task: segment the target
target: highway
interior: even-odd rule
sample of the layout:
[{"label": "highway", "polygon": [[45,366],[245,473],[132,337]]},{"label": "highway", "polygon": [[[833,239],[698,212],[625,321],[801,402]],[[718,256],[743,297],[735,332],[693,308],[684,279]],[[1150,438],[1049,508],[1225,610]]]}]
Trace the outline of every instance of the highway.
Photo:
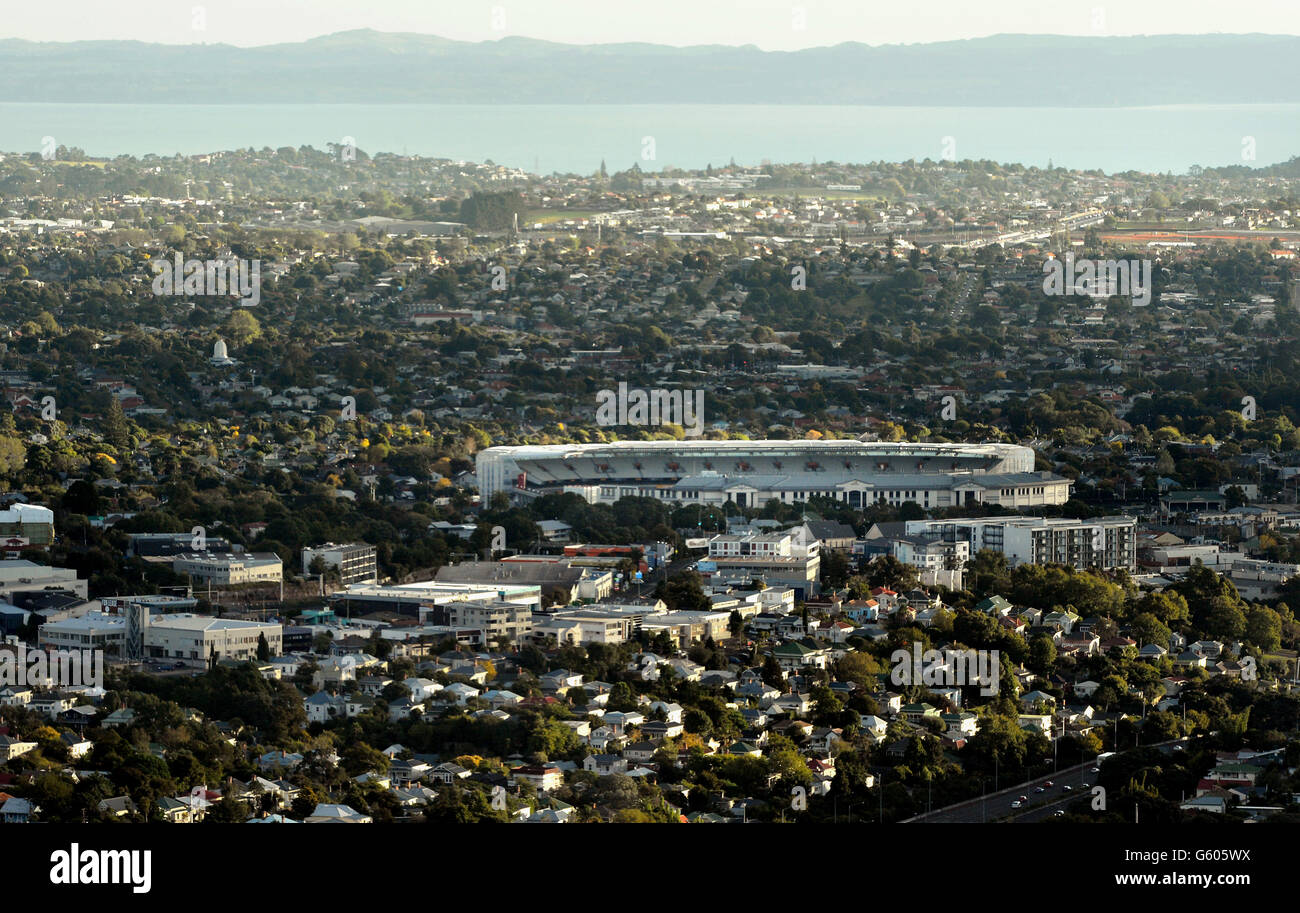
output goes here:
[{"label": "highway", "polygon": [[[907,819],[900,823],[975,823],[990,822],[1013,823],[1033,823],[1050,817],[1077,799],[1091,793],[1091,787],[1097,785],[1098,773],[1093,771],[1099,767],[1096,761],[1091,760],[1081,764],[1047,773],[1028,781]],[[1149,746],[1168,751],[1188,739],[1180,739]],[[1029,800],[1020,808],[1013,808],[1011,803],[1023,795]],[[1050,787],[1045,786],[1048,781],[1054,784]],[[1044,792],[1035,792],[1040,786]]]},{"label": "highway", "polygon": [[[1097,775],[1091,772],[1098,765],[1091,760],[1082,764],[1047,773],[1026,783],[1021,783],[909,819],[902,823],[977,823],[1010,820],[1040,820],[1087,791],[1082,784],[1095,784]],[[1022,809],[1013,809],[1011,803],[1023,795],[1029,800]],[[1039,794],[1033,790],[1040,787],[1045,791]],[[1052,788],[1044,785],[1049,781],[1054,782]],[[1068,785],[1072,788],[1068,791],[1063,788]]]}]

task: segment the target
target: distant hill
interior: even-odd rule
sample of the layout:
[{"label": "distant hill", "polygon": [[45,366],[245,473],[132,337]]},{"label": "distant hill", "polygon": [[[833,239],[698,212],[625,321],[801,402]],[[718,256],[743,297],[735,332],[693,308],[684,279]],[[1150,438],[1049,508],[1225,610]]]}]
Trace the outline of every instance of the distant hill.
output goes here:
[{"label": "distant hill", "polygon": [[[681,48],[648,44],[566,45],[518,37],[474,43],[423,35],[358,31],[335,34],[300,43],[241,48],[225,45],[180,46],[118,41],[52,43],[0,40],[0,101],[126,103],[438,103],[595,104],[662,103],[1104,107],[1186,104],[1232,104],[1300,101],[1300,80],[1295,79],[1300,37],[1255,34],[1105,38],[1011,35],[938,43],[873,47],[855,43],[790,52],[765,52],[755,47],[701,46]],[[1080,130],[1101,128],[1098,122],[1080,122]]]}]

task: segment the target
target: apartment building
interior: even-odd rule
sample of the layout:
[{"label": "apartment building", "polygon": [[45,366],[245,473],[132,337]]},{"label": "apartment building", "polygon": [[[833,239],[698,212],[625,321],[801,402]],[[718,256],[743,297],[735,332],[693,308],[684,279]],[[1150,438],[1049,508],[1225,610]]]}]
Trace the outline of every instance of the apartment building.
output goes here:
[{"label": "apartment building", "polygon": [[970,546],[969,541],[934,539],[918,535],[899,537],[889,540],[891,554],[900,562],[917,567],[921,583],[928,586],[945,586],[951,589],[961,589],[963,585],[963,570],[970,556]]},{"label": "apartment building", "polygon": [[498,600],[489,602],[452,602],[430,609],[429,619],[433,624],[459,628],[475,629],[481,632],[481,641],[488,642],[503,639],[511,643],[518,643],[529,635],[533,627],[531,607],[518,603]]},{"label": "apartment building", "polygon": [[329,543],[321,546],[303,549],[301,553],[302,576],[310,576],[312,572],[311,568],[316,559],[321,558],[324,568],[337,570],[339,582],[345,586],[358,583],[378,583],[377,551],[375,547],[362,543],[345,544],[341,545]]},{"label": "apartment building", "polygon": [[804,542],[795,531],[766,534],[729,534],[716,536],[709,540],[707,558],[698,562],[697,569],[712,583],[760,578],[769,585],[793,588],[797,601],[819,593],[820,545],[816,540]]},{"label": "apartment building", "polygon": [[1080,570],[1094,567],[1135,571],[1137,567],[1137,520],[1120,515],[1084,520],[1065,518],[997,517],[955,520],[919,520],[906,522],[906,534],[947,541],[966,541],[972,555],[983,549],[988,549],[1005,555],[1012,566],[1023,564],[1064,564]]}]

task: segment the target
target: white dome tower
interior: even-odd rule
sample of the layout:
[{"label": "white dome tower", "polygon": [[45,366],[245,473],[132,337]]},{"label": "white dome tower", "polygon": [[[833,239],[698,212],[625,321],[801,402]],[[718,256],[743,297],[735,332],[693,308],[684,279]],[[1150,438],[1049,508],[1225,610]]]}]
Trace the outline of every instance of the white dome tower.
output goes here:
[{"label": "white dome tower", "polygon": [[218,338],[213,347],[213,353],[209,363],[215,366],[228,366],[236,363],[228,356],[227,346],[223,339]]}]

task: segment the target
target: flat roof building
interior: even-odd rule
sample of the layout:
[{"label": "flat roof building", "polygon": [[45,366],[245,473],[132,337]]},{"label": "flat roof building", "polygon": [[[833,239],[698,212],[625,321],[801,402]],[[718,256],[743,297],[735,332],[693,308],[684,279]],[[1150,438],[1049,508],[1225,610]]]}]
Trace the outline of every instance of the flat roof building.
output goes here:
[{"label": "flat roof building", "polygon": [[119,654],[126,638],[126,621],[123,616],[97,612],[90,612],[79,617],[50,622],[39,626],[37,644],[44,649],[101,649],[106,653]]},{"label": "flat roof building", "polygon": [[176,556],[171,566],[175,572],[189,575],[192,579],[209,583],[214,586],[234,586],[248,584],[283,584],[282,560],[273,553],[237,553],[231,554],[185,553]]},{"label": "flat roof building", "polygon": [[259,641],[264,636],[271,656],[282,654],[283,628],[280,624],[189,614],[151,616],[143,629],[144,654],[149,658],[173,660],[191,666],[205,666],[210,659],[256,660]]},{"label": "flat roof building", "polygon": [[1086,519],[1019,517],[996,517],[953,520],[924,520],[908,521],[905,526],[907,535],[949,541],[966,540],[971,556],[986,548],[1004,554],[1012,566],[1023,564],[1063,564],[1082,570],[1093,567],[1109,570],[1122,568],[1131,572],[1137,570],[1137,520],[1123,515]]},{"label": "flat roof building", "polygon": [[75,593],[84,599],[88,594],[88,581],[78,579],[76,569],[58,568],[42,565],[23,559],[9,559],[0,561],[0,597],[7,597],[16,591],[26,591],[43,589],[54,587],[65,589]]},{"label": "flat roof building", "polygon": [[527,607],[531,611],[541,611],[541,589],[538,585],[516,583],[457,583],[442,581],[427,581],[398,585],[355,584],[328,596],[329,604],[338,617],[358,616],[380,611],[390,611],[418,619],[428,617],[436,607],[455,602],[488,602],[503,601]]},{"label": "flat roof building", "polygon": [[311,568],[318,556],[326,569],[336,569],[340,583],[345,586],[356,583],[378,583],[377,551],[375,547],[364,543],[358,543],[338,545],[330,543],[318,547],[304,548],[301,553],[302,573],[306,577],[313,573]]},{"label": "flat roof building", "polygon": [[54,513],[50,508],[40,505],[16,503],[0,512],[0,542],[7,540],[25,540],[25,544],[36,545],[50,544],[54,538]]}]

